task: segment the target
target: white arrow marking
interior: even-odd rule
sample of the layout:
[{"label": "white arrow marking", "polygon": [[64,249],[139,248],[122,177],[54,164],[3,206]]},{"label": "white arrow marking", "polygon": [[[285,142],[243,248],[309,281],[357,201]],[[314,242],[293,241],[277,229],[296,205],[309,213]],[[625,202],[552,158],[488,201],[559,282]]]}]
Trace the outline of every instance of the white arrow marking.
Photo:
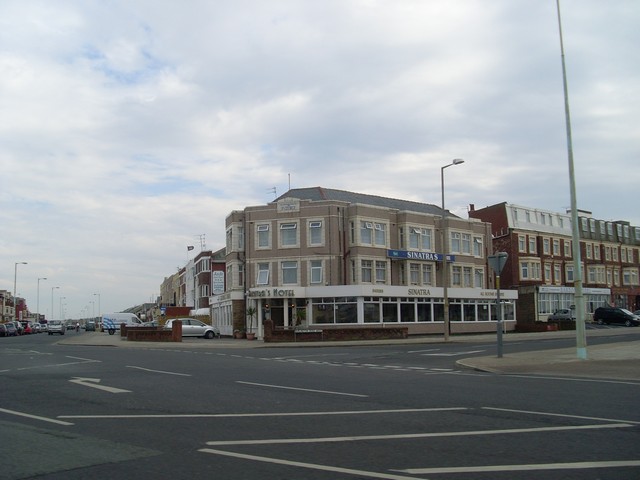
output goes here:
[{"label": "white arrow marking", "polygon": [[103,386],[105,385],[99,385],[100,380],[102,379],[92,378],[75,377],[69,381],[72,383],[76,383],[77,384],[94,388],[112,393],[130,393],[130,391],[113,387]]}]

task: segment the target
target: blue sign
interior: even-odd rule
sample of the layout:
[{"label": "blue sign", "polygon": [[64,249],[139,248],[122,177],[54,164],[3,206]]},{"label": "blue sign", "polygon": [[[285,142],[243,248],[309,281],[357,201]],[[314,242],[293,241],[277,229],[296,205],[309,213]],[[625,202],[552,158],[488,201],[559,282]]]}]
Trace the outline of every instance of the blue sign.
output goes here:
[{"label": "blue sign", "polygon": [[[422,252],[416,251],[393,250],[389,249],[387,252],[387,256],[392,259],[405,259],[414,260],[431,261],[435,261],[442,262],[444,255],[439,253]],[[451,262],[455,261],[455,255],[447,255],[447,260]]]}]

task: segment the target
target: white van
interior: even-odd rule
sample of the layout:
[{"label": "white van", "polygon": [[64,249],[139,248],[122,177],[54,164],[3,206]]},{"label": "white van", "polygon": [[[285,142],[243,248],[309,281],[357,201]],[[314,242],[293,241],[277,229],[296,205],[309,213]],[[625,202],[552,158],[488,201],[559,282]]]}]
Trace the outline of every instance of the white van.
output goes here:
[{"label": "white van", "polygon": [[102,331],[108,331],[110,335],[114,334],[116,330],[119,330],[121,324],[125,324],[125,326],[138,326],[142,324],[142,322],[135,314],[129,313],[111,313],[102,315]]}]

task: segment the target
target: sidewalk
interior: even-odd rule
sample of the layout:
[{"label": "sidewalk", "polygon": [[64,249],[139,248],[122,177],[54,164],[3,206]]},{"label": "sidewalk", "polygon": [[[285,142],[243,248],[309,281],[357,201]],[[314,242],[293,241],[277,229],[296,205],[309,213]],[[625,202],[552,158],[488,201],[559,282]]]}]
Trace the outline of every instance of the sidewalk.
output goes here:
[{"label": "sidewalk", "polygon": [[[551,350],[544,350],[519,353],[505,354],[499,359],[496,354],[490,356],[474,357],[458,360],[457,364],[464,367],[482,371],[505,374],[528,374],[581,377],[616,380],[640,381],[640,341],[619,342],[600,345],[589,345],[589,338],[628,335],[631,331],[627,328],[587,330],[587,360],[578,359],[576,347]],[[329,342],[266,343],[259,340],[254,341],[225,338],[208,340],[196,338],[184,338],[182,342],[134,342],[121,338],[119,334],[114,335],[98,332],[83,332],[78,334],[69,332],[58,343],[66,345],[79,345],[127,348],[194,349],[265,348],[356,346],[389,344],[406,345],[436,344],[444,343],[443,337],[412,337],[400,340]],[[575,338],[575,331],[559,331],[535,333],[511,333],[503,335],[503,346],[507,349],[510,342],[545,340],[557,338]],[[496,343],[496,334],[452,336],[450,343],[484,342],[489,343]]]}]

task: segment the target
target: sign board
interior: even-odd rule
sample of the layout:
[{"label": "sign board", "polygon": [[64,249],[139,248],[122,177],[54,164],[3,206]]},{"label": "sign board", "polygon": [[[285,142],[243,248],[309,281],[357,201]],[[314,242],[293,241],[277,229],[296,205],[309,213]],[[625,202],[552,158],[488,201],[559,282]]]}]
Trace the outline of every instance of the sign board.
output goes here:
[{"label": "sign board", "polygon": [[[435,261],[439,262],[443,261],[444,255],[440,253],[413,251],[396,250],[388,249],[387,252],[387,257],[394,259],[407,259],[412,260]],[[455,255],[447,255],[447,261],[451,262],[455,262]]]},{"label": "sign board", "polygon": [[506,263],[508,256],[507,252],[498,252],[497,254],[488,256],[488,263],[491,269],[499,276]]},{"label": "sign board", "polygon": [[224,283],[225,279],[225,272],[218,270],[214,270],[212,273],[212,290],[214,295],[224,293],[225,289]]}]

